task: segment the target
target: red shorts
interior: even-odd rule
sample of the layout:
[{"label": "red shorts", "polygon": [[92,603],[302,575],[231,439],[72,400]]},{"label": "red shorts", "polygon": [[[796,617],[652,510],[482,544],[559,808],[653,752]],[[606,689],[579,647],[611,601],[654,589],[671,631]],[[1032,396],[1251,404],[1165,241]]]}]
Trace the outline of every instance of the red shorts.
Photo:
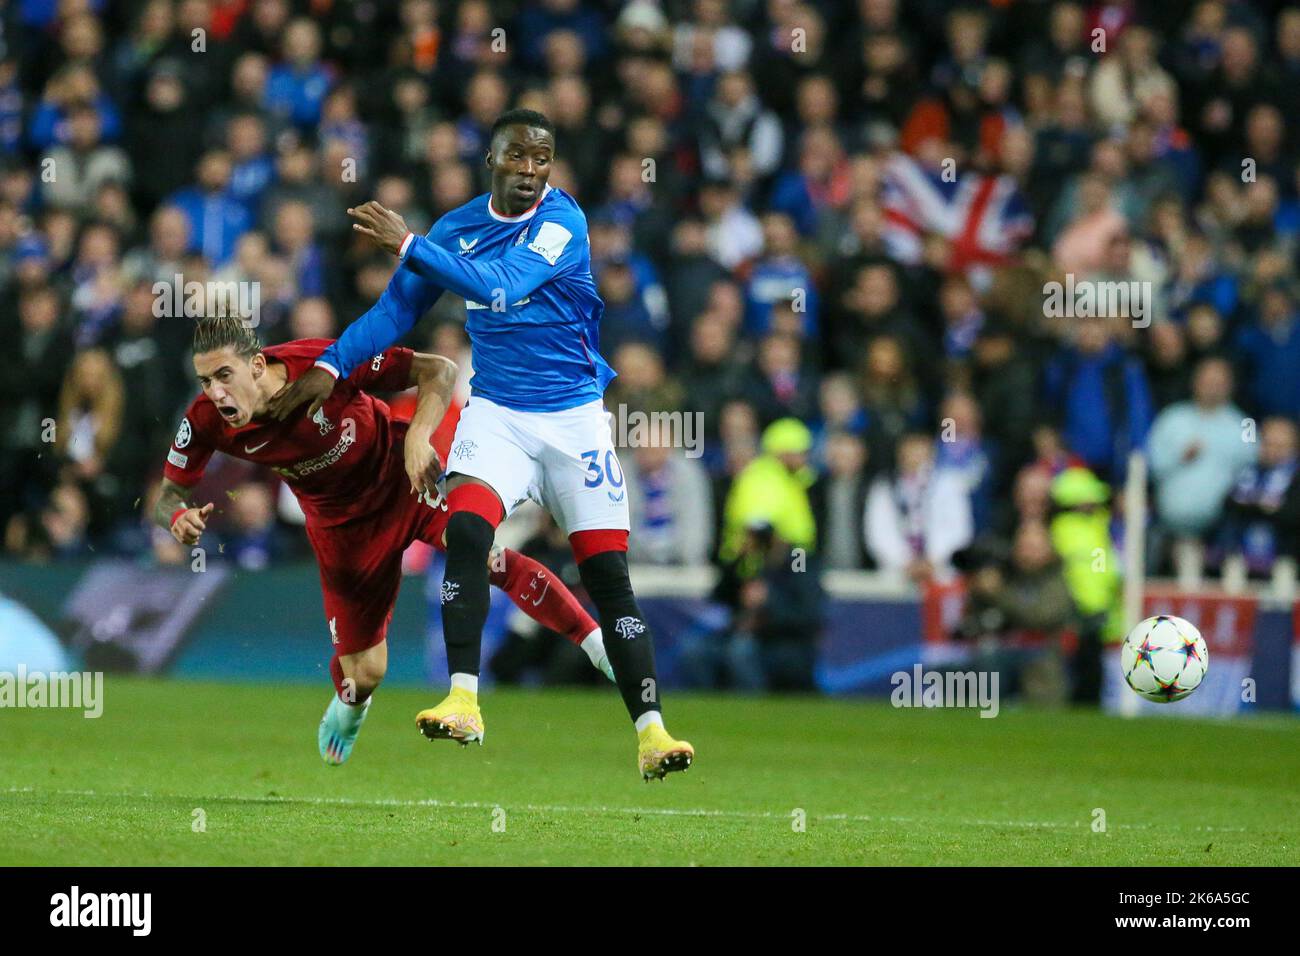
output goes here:
[{"label": "red shorts", "polygon": [[401,481],[391,481],[392,491],[380,509],[333,527],[307,527],[307,533],[316,555],[321,578],[325,615],[335,649],[341,655],[358,653],[384,641],[400,587],[402,554],[415,539],[443,549],[442,539],[448,518],[445,498],[432,507],[425,499],[412,494],[403,473]]}]

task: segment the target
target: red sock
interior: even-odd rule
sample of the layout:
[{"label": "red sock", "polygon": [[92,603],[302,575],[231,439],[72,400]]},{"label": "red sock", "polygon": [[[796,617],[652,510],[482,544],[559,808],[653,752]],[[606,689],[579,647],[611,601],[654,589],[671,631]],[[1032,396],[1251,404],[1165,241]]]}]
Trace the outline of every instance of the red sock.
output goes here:
[{"label": "red sock", "polygon": [[495,562],[490,575],[491,584],[505,591],[517,607],[548,629],[561,633],[575,645],[579,645],[598,625],[559,578],[535,560],[510,549],[502,549],[502,561]]}]

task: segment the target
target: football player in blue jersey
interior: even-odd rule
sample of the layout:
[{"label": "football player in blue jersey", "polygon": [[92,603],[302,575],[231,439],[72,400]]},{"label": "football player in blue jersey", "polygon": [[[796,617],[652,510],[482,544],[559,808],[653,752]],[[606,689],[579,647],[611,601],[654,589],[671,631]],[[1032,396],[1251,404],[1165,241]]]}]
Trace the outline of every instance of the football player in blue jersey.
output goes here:
[{"label": "football player in blue jersey", "polygon": [[[492,189],[441,217],[425,237],[409,233],[401,216],[372,201],[349,211],[355,231],[400,259],[396,273],[375,305],[351,325],[314,365],[272,400],[270,413],[282,419],[308,401],[311,415],[329,395],[337,378],[399,341],[446,290],[465,298],[472,351],[471,395],[458,424],[447,465],[447,561],[440,599],[452,688],[441,704],[417,714],[417,726],[430,738],[482,743],[484,725],[477,697],[481,635],[488,609],[487,557],[499,522],[528,498],[546,506],[569,536],[583,582],[596,607],[619,689],[638,734],[638,767],[645,780],[688,768],[695,757],[691,744],[671,738],[663,724],[651,634],[632,591],[626,559],[629,519],[625,484],[602,395],[615,374],[599,353],[599,324],[604,309],[591,274],[586,217],[574,198],[547,183],[555,153],[554,127],[543,114],[511,109],[494,122],[486,158]],[[437,457],[427,443],[410,443],[404,450],[407,473],[417,488],[431,488],[438,477]]]}]

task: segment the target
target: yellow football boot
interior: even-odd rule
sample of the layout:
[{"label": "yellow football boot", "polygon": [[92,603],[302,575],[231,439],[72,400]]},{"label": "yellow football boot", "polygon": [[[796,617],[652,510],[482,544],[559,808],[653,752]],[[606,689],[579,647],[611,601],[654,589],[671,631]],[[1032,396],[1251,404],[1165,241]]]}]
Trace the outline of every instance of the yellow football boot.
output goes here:
[{"label": "yellow football boot", "polygon": [[638,733],[638,765],[643,778],[647,782],[653,778],[663,779],[670,772],[688,770],[694,759],[694,749],[690,743],[673,739],[659,723],[649,725]]},{"label": "yellow football boot", "polygon": [[477,695],[461,688],[452,688],[447,697],[436,706],[419,712],[416,717],[417,727],[423,735],[432,740],[441,739],[452,739],[464,746],[475,741],[482,745],[484,734],[484,724],[477,700]]}]

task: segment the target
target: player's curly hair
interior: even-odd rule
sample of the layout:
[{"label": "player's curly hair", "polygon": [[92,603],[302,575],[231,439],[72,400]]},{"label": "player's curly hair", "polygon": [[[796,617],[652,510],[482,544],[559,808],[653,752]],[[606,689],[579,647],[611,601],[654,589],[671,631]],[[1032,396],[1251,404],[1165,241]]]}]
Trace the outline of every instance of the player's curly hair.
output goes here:
[{"label": "player's curly hair", "polygon": [[232,316],[200,317],[196,324],[192,345],[192,350],[195,355],[230,348],[240,357],[250,359],[262,351],[262,346],[253,330],[242,319]]}]

